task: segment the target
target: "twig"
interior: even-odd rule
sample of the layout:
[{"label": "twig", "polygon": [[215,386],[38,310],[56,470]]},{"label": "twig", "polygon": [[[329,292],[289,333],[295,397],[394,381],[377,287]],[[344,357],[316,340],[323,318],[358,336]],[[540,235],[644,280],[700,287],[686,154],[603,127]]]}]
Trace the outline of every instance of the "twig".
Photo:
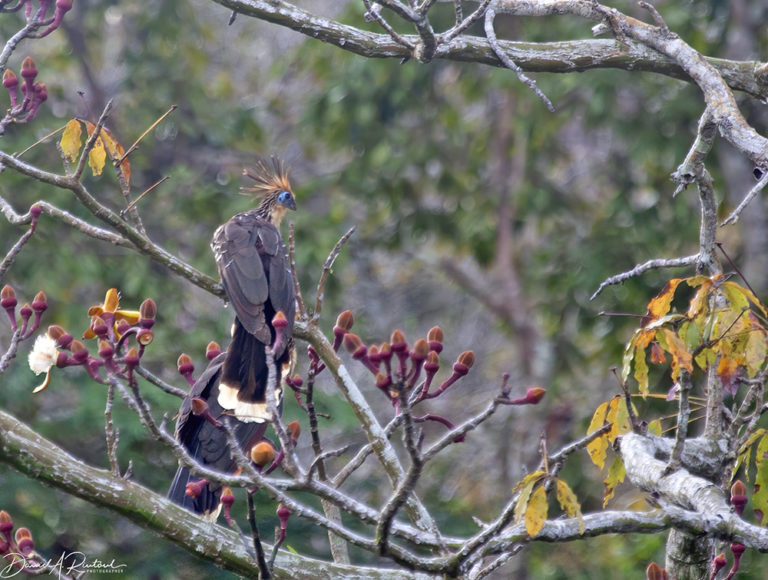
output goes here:
[{"label": "twig", "polygon": [[34,233],[37,225],[37,218],[31,218],[31,223],[29,228],[22,235],[8,252],[0,263],[0,281],[2,281],[7,271],[13,263],[25,244],[27,243]]},{"label": "twig", "polygon": [[120,159],[114,162],[116,165],[120,165],[133,151],[137,149],[140,142],[150,132],[171,113],[177,109],[179,106],[174,104],[139,136],[133,144],[128,148]]},{"label": "twig", "polygon": [[13,332],[9,345],[2,357],[0,357],[0,375],[9,367],[11,361],[15,358],[18,348],[18,346],[21,341],[21,328],[19,328]]},{"label": "twig", "polygon": [[289,242],[288,247],[290,268],[293,281],[298,314],[299,318],[304,318],[307,314],[306,309],[301,290],[300,283],[296,268],[295,251],[295,228],[293,223],[290,223],[289,228]]},{"label": "twig", "polygon": [[589,299],[594,300],[603,290],[606,286],[620,284],[630,279],[641,275],[650,270],[665,268],[689,266],[698,262],[699,254],[695,254],[687,257],[663,259],[652,259],[642,264],[639,264],[629,271],[612,276],[603,281],[595,292]]},{"label": "twig", "polygon": [[696,137],[685,159],[671,176],[673,181],[679,184],[672,196],[676,196],[681,192],[701,174],[704,166],[704,160],[710,152],[717,134],[717,126],[713,121],[710,109],[706,107],[699,120]]},{"label": "twig", "polygon": [[680,468],[682,456],[687,435],[688,423],[690,415],[689,396],[692,387],[690,374],[685,369],[680,372],[679,384],[680,386],[678,393],[678,408],[677,427],[674,444],[669,461],[665,470],[665,474],[673,473]]},{"label": "twig", "polygon": [[247,502],[248,508],[247,517],[251,530],[254,548],[256,552],[257,559],[256,560],[259,568],[261,580],[268,580],[271,576],[269,568],[267,565],[265,554],[261,541],[255,515],[255,509],[253,499],[254,492],[247,491]]},{"label": "twig", "polygon": [[146,195],[152,191],[171,177],[165,176],[156,182],[139,195],[139,196],[129,203],[129,205],[120,211],[120,215],[123,216],[129,211],[133,209],[138,202]]},{"label": "twig", "polygon": [[137,374],[152,384],[158,387],[165,392],[174,396],[184,399],[189,393],[185,390],[174,386],[164,381],[152,373],[141,365],[139,365],[133,369]]},{"label": "twig", "polygon": [[726,225],[735,224],[739,219],[740,215],[746,206],[756,197],[758,193],[763,190],[768,182],[768,171],[764,171],[760,179],[755,186],[751,189],[733,212],[723,221],[721,225]]},{"label": "twig", "polygon": [[535,81],[526,76],[521,67],[505,54],[498,42],[494,28],[494,22],[496,13],[493,7],[488,7],[485,12],[485,31],[488,42],[493,51],[500,61],[508,68],[515,72],[519,80],[530,88],[545,104],[550,112],[555,113],[555,108],[552,103],[537,86]]},{"label": "twig", "polygon": [[482,18],[485,14],[492,0],[481,0],[479,5],[468,17],[464,18],[460,0],[456,0],[454,5],[455,19],[456,25],[444,33],[438,36],[438,42],[447,42],[452,40],[461,34],[474,23]]},{"label": "twig", "polygon": [[367,21],[374,20],[379,24],[395,42],[411,50],[415,47],[409,42],[393,29],[391,25],[381,16],[380,11],[372,6],[370,0],[362,0],[366,8],[365,17]]},{"label": "twig", "polygon": [[333,265],[340,253],[343,246],[352,235],[357,228],[353,226],[341,237],[332,250],[323,265],[320,279],[318,283],[316,298],[315,311],[313,315],[314,320],[318,319],[321,311],[324,298],[324,291],[327,280],[332,270]]},{"label": "twig", "polygon": [[119,432],[115,427],[112,418],[112,408],[114,400],[114,384],[108,384],[105,411],[105,422],[106,444],[107,453],[109,460],[111,471],[116,477],[120,477],[120,472],[117,457],[117,447],[119,439]]},{"label": "twig", "polygon": [[72,177],[79,181],[84,171],[87,159],[94,148],[101,133],[101,129],[109,116],[112,108],[113,101],[109,100],[105,106],[95,126],[93,131],[86,142],[74,172],[73,171]]}]

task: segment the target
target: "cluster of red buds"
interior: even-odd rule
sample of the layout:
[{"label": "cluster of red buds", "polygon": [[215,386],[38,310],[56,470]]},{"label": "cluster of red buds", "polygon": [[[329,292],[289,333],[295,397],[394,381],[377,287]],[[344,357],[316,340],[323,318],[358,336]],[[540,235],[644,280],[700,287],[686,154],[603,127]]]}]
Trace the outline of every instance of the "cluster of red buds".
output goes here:
[{"label": "cluster of red buds", "polygon": [[13,333],[18,333],[19,338],[22,340],[29,338],[39,327],[43,313],[48,307],[46,294],[41,291],[36,294],[31,304],[26,303],[17,310],[18,302],[14,289],[10,285],[5,285],[0,292],[0,305],[7,313]]},{"label": "cluster of red buds", "polygon": [[34,60],[30,57],[26,57],[22,63],[19,74],[21,79],[10,69],[6,69],[3,75],[2,84],[9,93],[10,101],[10,106],[6,115],[0,122],[0,135],[6,126],[11,122],[24,123],[31,121],[36,115],[41,104],[47,100],[47,88],[45,83],[35,82],[38,72]]},{"label": "cluster of red buds", "polygon": [[352,314],[348,309],[340,314],[333,329],[334,339],[333,347],[336,352],[341,345],[358,361],[366,367],[375,377],[376,385],[397,408],[402,393],[411,394],[411,405],[439,396],[460,379],[467,375],[474,362],[474,353],[470,351],[462,352],[452,366],[452,374],[432,391],[433,381],[440,368],[439,356],[443,348],[443,333],[438,325],[429,330],[427,337],[418,339],[410,346],[401,330],[393,330],[389,342],[383,342],[379,345],[366,345],[358,335],[350,332],[355,320]]},{"label": "cluster of red buds", "polygon": [[[19,11],[23,6],[28,29],[40,30],[41,28],[46,27],[40,32],[30,32],[26,37],[33,38],[42,38],[59,28],[63,20],[65,14],[71,10],[73,5],[73,0],[56,0],[55,3],[51,0],[19,0],[14,4],[6,0],[0,3],[3,12],[14,12]],[[53,4],[53,15],[49,12]]]},{"label": "cluster of red buds", "polygon": [[92,322],[82,338],[98,340],[96,351],[92,354],[82,341],[76,339],[60,325],[50,325],[46,334],[38,337],[29,358],[30,368],[37,374],[46,373],[45,381],[35,389],[35,393],[42,391],[49,385],[51,367],[82,366],[92,379],[100,383],[106,383],[99,373],[103,367],[109,373],[126,378],[130,383],[134,381],[133,371],[139,364],[145,349],[153,341],[154,335],[151,329],[155,322],[157,307],[154,301],[148,298],[143,301],[138,311],[118,310],[119,299],[117,289],[109,289],[104,304],[91,307],[88,312]]},{"label": "cluster of red buds", "polygon": [[[730,492],[730,501],[736,514],[741,517],[748,500],[746,493],[746,485],[741,481],[737,479],[732,486]],[[739,568],[740,560],[743,554],[746,550],[746,546],[738,542],[730,543],[730,549],[733,556],[733,563],[723,580],[730,580],[735,576]],[[712,560],[711,569],[710,580],[714,580],[718,574],[727,564],[727,559],[724,553],[720,553]]]},{"label": "cluster of red buds", "polygon": [[[40,573],[40,567],[33,558],[37,556],[34,549],[34,543],[30,530],[24,527],[19,527],[13,534],[14,524],[9,512],[0,509],[0,555],[20,572]],[[5,573],[11,572],[6,577],[17,574],[6,568]]]}]

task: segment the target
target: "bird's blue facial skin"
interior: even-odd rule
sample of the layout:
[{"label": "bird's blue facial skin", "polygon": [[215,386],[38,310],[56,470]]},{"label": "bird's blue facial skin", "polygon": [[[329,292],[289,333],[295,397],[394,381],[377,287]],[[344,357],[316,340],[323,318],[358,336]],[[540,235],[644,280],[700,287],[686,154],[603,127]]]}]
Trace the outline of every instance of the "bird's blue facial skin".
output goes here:
[{"label": "bird's blue facial skin", "polygon": [[288,191],[284,191],[279,193],[277,197],[277,202],[286,207],[295,210],[296,208],[296,204],[292,194]]}]

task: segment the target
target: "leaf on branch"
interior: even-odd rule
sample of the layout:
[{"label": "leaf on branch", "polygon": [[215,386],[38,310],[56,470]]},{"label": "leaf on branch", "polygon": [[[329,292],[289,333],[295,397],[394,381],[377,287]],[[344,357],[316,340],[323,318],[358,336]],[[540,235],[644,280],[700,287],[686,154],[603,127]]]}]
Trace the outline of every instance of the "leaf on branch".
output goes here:
[{"label": "leaf on branch", "polygon": [[584,523],[580,506],[576,495],[567,483],[563,480],[556,478],[556,496],[562,510],[570,517],[576,517],[579,521],[579,530],[580,534],[584,534]]},{"label": "leaf on branch", "polygon": [[101,175],[106,159],[106,152],[101,138],[99,138],[89,153],[89,165],[94,176]]},{"label": "leaf on branch", "polygon": [[[125,150],[109,129],[101,127],[99,134],[99,140],[111,160],[116,164],[125,154]],[[121,161],[119,166],[128,184],[130,181],[131,170],[129,160],[126,158]],[[94,124],[84,120],[89,137],[97,127]],[[104,164],[102,161],[102,169]]]},{"label": "leaf on branch", "polygon": [[72,119],[66,125],[60,142],[60,146],[64,156],[74,162],[78,157],[82,143],[81,137],[82,129],[79,121]]},{"label": "leaf on branch", "polygon": [[754,378],[763,366],[768,356],[768,336],[765,330],[761,329],[756,329],[749,333],[744,354],[746,363],[747,373],[750,378]]},{"label": "leaf on branch", "polygon": [[656,333],[657,339],[662,346],[672,355],[672,378],[675,382],[679,379],[681,370],[685,370],[692,374],[693,370],[693,358],[691,353],[687,350],[687,346],[683,340],[672,330],[665,328]]},{"label": "leaf on branch", "polygon": [[[596,466],[601,469],[605,466],[606,453],[610,443],[607,436],[603,435],[590,442],[587,446],[587,451],[591,459]],[[609,401],[605,401],[598,406],[593,416],[587,431],[587,435],[591,433],[603,426],[607,421],[607,416],[609,408]]]},{"label": "leaf on branch", "polygon": [[737,380],[738,376],[739,361],[736,359],[729,356],[722,356],[718,363],[717,370],[717,374],[721,381],[724,389],[733,396],[737,392],[739,384]]},{"label": "leaf on branch", "polygon": [[752,495],[753,508],[756,516],[759,520],[759,525],[763,526],[765,523],[766,515],[768,515],[768,461],[766,457],[768,453],[768,435],[764,434],[757,446],[755,457],[756,471],[753,497]]},{"label": "leaf on branch", "polygon": [[616,455],[608,471],[608,473],[604,481],[603,509],[613,497],[618,484],[624,481],[626,474],[626,470],[623,461],[619,455]]},{"label": "leaf on branch", "polygon": [[514,513],[514,519],[515,523],[519,523],[523,521],[528,503],[534,486],[547,475],[542,471],[536,471],[525,476],[514,488],[513,493],[519,492],[519,496],[516,503]]},{"label": "leaf on branch", "polygon": [[732,306],[739,311],[746,308],[749,308],[749,304],[754,305],[764,316],[768,316],[765,306],[761,303],[750,289],[731,281],[727,281],[722,284],[722,289]]},{"label": "leaf on branch", "polygon": [[659,436],[663,435],[662,434],[662,427],[660,419],[654,419],[648,423],[648,433]]},{"label": "leaf on branch", "polygon": [[668,281],[660,293],[648,303],[648,312],[652,319],[657,319],[667,314],[671,306],[675,291],[678,286],[683,279],[674,278]]},{"label": "leaf on branch", "polygon": [[534,538],[541,530],[547,518],[548,508],[548,504],[545,486],[540,484],[533,492],[527,505],[525,511],[525,525],[527,533]]}]

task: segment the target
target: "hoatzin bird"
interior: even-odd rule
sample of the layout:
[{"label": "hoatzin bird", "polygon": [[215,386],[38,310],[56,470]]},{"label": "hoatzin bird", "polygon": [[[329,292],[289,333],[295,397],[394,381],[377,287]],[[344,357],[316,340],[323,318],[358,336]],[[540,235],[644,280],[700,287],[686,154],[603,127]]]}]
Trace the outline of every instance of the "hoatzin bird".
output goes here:
[{"label": "hoatzin bird", "polygon": [[[283,379],[290,370],[293,348],[292,330],[295,312],[295,291],[287,253],[279,231],[280,224],[287,211],[297,209],[288,178],[288,171],[278,159],[272,157],[272,168],[260,163],[255,170],[246,169],[243,173],[256,182],[255,187],[243,189],[263,196],[257,208],[236,215],[216,230],[211,244],[222,283],[235,314],[231,342],[227,350],[212,360],[195,383],[180,409],[176,429],[176,437],[199,463],[227,474],[236,468],[224,430],[202,415],[193,413],[193,398],[207,401],[210,416],[217,420],[229,416],[243,450],[247,453],[250,447],[264,438],[269,417],[265,397],[269,371],[265,347],[272,347],[277,380],[276,393],[281,408]],[[213,520],[218,517],[221,486],[214,482],[202,482],[180,465],[169,492],[171,500]],[[273,319],[280,310],[288,321],[279,344],[274,344],[276,336]],[[188,494],[187,485],[194,481],[194,485]]]}]

